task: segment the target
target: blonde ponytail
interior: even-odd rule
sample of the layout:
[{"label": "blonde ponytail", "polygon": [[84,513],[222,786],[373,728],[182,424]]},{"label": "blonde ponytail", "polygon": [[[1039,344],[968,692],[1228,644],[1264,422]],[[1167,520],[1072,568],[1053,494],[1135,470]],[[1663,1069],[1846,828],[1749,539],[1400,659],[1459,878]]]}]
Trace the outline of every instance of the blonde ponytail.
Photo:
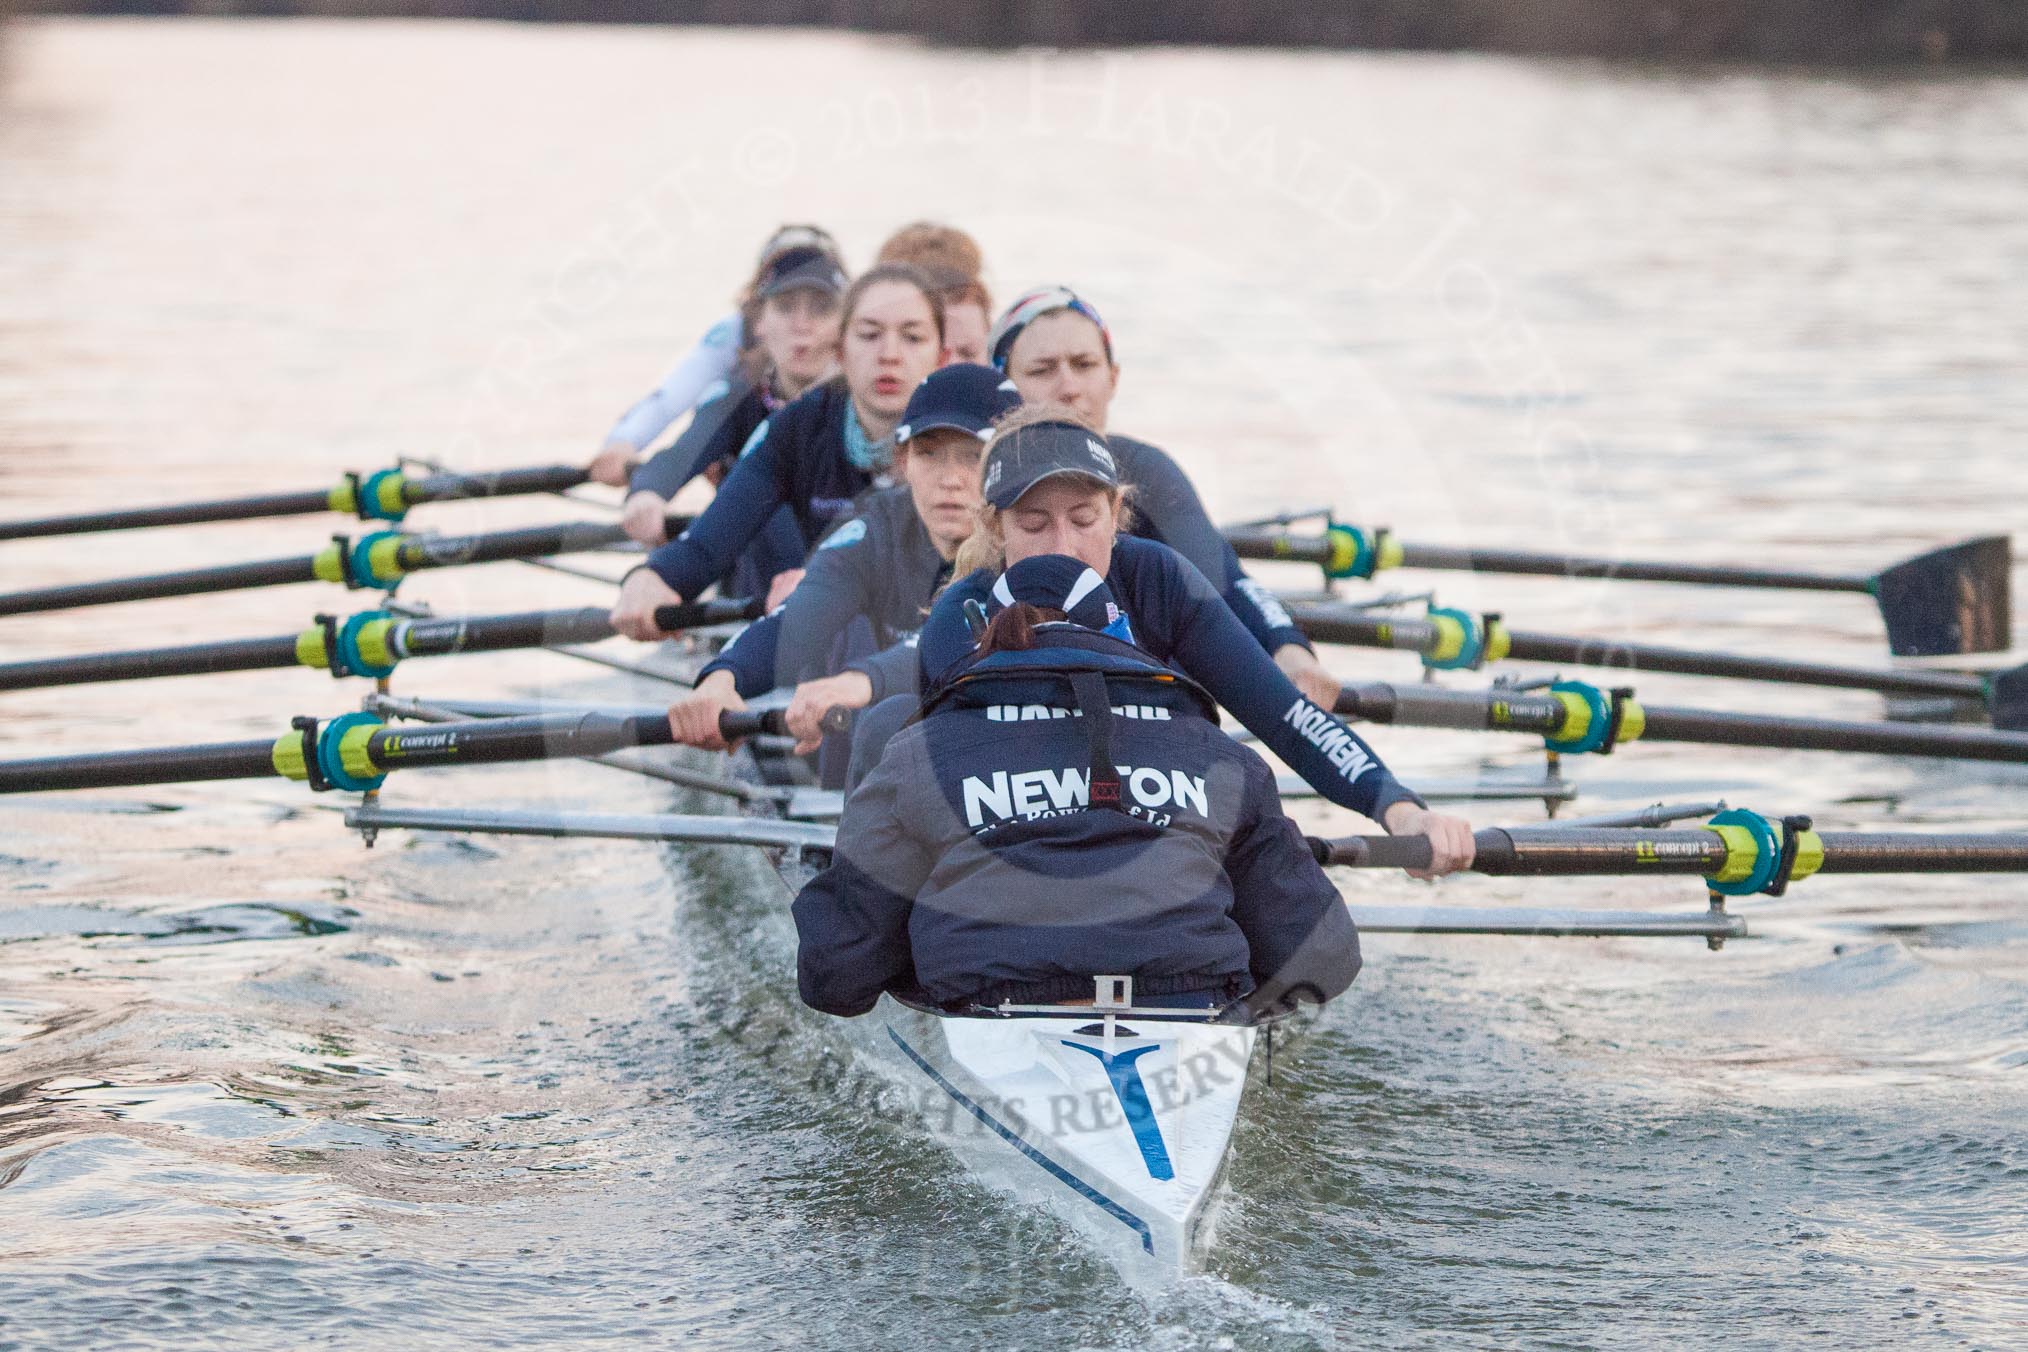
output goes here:
[{"label": "blonde ponytail", "polygon": [[959,547],[954,557],[951,576],[953,580],[965,577],[980,569],[986,569],[996,574],[1004,570],[1004,538],[999,520],[999,509],[982,502],[978,507],[973,531]]}]

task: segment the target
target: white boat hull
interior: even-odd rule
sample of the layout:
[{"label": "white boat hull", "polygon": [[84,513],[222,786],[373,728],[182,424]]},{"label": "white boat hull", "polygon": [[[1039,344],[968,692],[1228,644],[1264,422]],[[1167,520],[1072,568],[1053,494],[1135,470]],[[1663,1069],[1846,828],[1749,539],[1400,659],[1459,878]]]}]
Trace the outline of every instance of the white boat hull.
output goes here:
[{"label": "white boat hull", "polygon": [[939,1018],[887,1001],[880,1006],[886,1036],[905,1071],[927,1090],[919,1097],[928,1129],[986,1177],[1024,1195],[1055,1194],[1065,1217],[1108,1247],[1119,1246],[1164,1268],[1194,1268],[1208,1242],[1207,1212],[1222,1173],[1257,1036],[1254,1028],[1117,1015],[1109,1039],[1102,1017]]}]

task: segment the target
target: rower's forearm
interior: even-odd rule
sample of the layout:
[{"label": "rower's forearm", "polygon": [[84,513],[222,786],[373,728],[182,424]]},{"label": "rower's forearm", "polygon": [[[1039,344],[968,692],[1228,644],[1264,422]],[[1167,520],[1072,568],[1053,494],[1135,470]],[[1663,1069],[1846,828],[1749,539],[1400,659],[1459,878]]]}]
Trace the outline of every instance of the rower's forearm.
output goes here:
[{"label": "rower's forearm", "polygon": [[689,601],[729,569],[738,555],[761,534],[769,519],[782,504],[773,471],[774,457],[766,441],[751,454],[742,459],[709,505],[681,535],[648,555],[648,565],[673,589]]},{"label": "rower's forearm", "polygon": [[667,501],[672,499],[689,483],[683,472],[688,468],[689,457],[679,443],[658,452],[641,463],[630,476],[629,493],[650,492]]},{"label": "rower's forearm", "polygon": [[871,703],[877,703],[894,695],[920,693],[920,672],[917,649],[914,641],[895,644],[872,655],[849,664],[847,669],[865,674],[871,683],[872,690]]},{"label": "rower's forearm", "polygon": [[722,671],[730,674],[740,698],[751,699],[780,686],[779,640],[782,628],[781,612],[777,611],[752,622],[703,669],[700,675],[707,676]]}]

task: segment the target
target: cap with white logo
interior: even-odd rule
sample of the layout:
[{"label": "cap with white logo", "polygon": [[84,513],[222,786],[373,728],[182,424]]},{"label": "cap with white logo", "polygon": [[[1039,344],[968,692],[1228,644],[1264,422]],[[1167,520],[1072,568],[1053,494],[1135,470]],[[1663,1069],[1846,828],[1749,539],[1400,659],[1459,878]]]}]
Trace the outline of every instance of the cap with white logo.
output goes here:
[{"label": "cap with white logo", "polygon": [[1001,511],[1010,508],[1028,491],[1046,479],[1061,476],[1083,477],[1111,490],[1120,487],[1116,460],[1102,437],[1075,423],[1051,421],[1026,425],[994,438],[988,446],[983,489],[986,500]]},{"label": "cap with white logo", "polygon": [[958,363],[939,368],[923,380],[911,395],[901,421],[894,433],[897,442],[903,442],[929,431],[942,428],[956,429],[985,440],[994,421],[1021,403],[1019,393],[1013,383],[991,367],[970,363]]}]

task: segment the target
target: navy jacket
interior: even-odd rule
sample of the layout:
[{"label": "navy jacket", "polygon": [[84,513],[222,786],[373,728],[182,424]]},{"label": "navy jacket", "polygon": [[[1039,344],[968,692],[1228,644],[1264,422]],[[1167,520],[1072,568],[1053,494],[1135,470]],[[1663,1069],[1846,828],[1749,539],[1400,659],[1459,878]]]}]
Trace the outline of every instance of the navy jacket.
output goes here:
[{"label": "navy jacket", "polygon": [[785,508],[793,516],[802,551],[807,552],[836,520],[849,513],[856,497],[874,485],[873,474],[852,464],[845,453],[844,419],[851,416],[850,397],[841,377],[818,385],[768,418],[758,439],[743,453],[711,504],[684,533],[648,555],[648,565],[680,596],[690,601],[730,569],[735,558],[755,540],[778,509]]},{"label": "navy jacket", "polygon": [[[1136,643],[1151,656],[1202,685],[1265,745],[1329,800],[1377,821],[1395,801],[1423,801],[1396,780],[1375,752],[1333,715],[1307,700],[1253,640],[1197,568],[1162,544],[1122,535],[1116,543],[1105,582],[1131,623]],[[954,582],[939,598],[918,636],[920,686],[930,699],[975,646],[962,608],[968,599],[987,607],[995,575],[982,569]]]},{"label": "navy jacket", "polygon": [[948,1007],[1089,997],[1096,975],[1132,974],[1138,997],[1211,989],[1259,1007],[1299,999],[1328,1000],[1348,987],[1359,966],[1356,932],[1346,907],[1281,807],[1266,763],[1219,731],[1209,699],[1131,646],[1072,625],[1040,629],[1049,646],[977,660],[916,723],[894,738],[878,768],[846,803],[833,864],[805,887],[794,902],[801,997],[818,1010],[848,1016],[865,1012],[889,989]]}]

